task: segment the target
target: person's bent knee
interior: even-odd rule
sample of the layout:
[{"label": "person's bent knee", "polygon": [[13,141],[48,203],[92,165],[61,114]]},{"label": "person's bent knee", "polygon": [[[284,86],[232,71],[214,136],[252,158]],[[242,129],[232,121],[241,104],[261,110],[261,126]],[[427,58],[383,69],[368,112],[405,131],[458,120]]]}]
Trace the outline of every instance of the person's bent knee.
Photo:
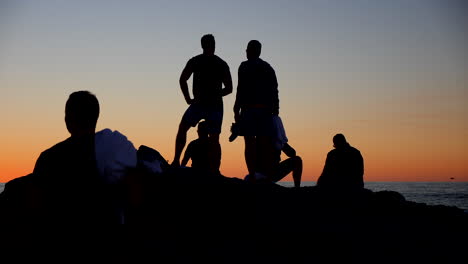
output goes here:
[{"label": "person's bent knee", "polygon": [[295,156],[294,158],[293,156],[294,164],[302,166],[303,160],[302,162],[302,158],[299,156]]}]

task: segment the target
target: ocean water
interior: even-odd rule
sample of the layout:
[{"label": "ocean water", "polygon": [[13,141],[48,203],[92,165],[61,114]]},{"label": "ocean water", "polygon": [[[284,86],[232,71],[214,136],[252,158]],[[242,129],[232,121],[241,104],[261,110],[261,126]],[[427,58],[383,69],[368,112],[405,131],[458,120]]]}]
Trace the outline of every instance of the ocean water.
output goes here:
[{"label": "ocean water", "polygon": [[[365,188],[374,191],[382,191],[386,190],[391,191],[395,191],[403,195],[406,200],[431,205],[439,205],[454,206],[462,209],[468,213],[468,182],[365,182]],[[279,184],[283,186],[290,187],[294,186],[292,182],[280,182]],[[315,186],[316,182],[303,182],[300,186]]]},{"label": "ocean water", "polygon": [[[439,205],[454,206],[462,209],[468,213],[468,182],[365,182],[365,188],[374,191],[381,191],[386,190],[398,192],[404,196],[406,200],[431,205]],[[286,187],[293,187],[293,182],[280,182],[279,184]],[[316,182],[303,182],[301,186],[315,186]],[[4,183],[0,183],[0,192],[2,192],[4,188]]]}]

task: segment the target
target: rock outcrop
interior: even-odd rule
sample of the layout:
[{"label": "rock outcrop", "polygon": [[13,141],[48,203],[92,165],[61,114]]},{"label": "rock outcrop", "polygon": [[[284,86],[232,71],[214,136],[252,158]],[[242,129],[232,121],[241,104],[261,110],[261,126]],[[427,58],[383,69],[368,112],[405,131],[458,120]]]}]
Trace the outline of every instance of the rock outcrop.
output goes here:
[{"label": "rock outcrop", "polygon": [[[434,206],[408,201],[400,194],[391,190],[375,192],[366,189],[348,192],[320,189],[316,187],[289,188],[274,184],[251,184],[236,178],[200,176],[189,169],[172,169],[163,174],[136,173],[129,185],[122,191],[125,216],[125,225],[98,225],[47,225],[47,219],[41,219],[38,225],[33,213],[29,215],[30,219],[15,219],[15,217],[25,217],[25,213],[15,215],[14,204],[5,196],[20,191],[10,189],[1,199],[0,216],[3,222],[2,246],[12,252],[36,251],[51,257],[57,250],[75,256],[85,256],[89,253],[97,254],[105,260],[123,260],[171,263],[369,263],[459,263],[466,258],[465,251],[468,245],[468,215],[458,208],[446,206]],[[16,259],[29,255],[15,254]],[[21,221],[21,227],[14,224]]]}]

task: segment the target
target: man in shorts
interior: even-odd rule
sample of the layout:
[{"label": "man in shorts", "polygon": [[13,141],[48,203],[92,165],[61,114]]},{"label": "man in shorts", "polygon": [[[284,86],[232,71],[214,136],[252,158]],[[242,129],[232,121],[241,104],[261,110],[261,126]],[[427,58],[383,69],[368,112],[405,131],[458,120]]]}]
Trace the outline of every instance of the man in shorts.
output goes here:
[{"label": "man in shorts", "polygon": [[[204,119],[207,124],[207,128],[209,136],[210,158],[213,161],[220,160],[221,154],[221,147],[219,143],[219,136],[221,131],[223,116],[223,97],[232,93],[232,80],[229,67],[227,63],[215,54],[215,40],[213,35],[208,34],[201,37],[201,44],[203,53],[191,58],[187,63],[181,74],[179,82],[181,90],[189,107],[185,112],[180,123],[176,137],[174,158],[171,164],[174,167],[179,167],[181,154],[186,144],[187,133],[190,127],[195,127],[200,120]],[[187,81],[193,73],[192,82],[193,98],[190,97]]]},{"label": "man in shorts", "polygon": [[241,63],[238,70],[238,82],[236,98],[234,106],[234,115],[236,123],[239,124],[239,135],[243,136],[245,141],[245,158],[248,171],[250,175],[254,175],[257,170],[256,166],[261,166],[262,163],[269,163],[262,154],[267,149],[274,137],[275,129],[273,125],[273,116],[279,114],[279,107],[278,84],[274,69],[265,61],[260,58],[261,50],[261,43],[256,40],[250,40],[246,50],[247,60]]}]

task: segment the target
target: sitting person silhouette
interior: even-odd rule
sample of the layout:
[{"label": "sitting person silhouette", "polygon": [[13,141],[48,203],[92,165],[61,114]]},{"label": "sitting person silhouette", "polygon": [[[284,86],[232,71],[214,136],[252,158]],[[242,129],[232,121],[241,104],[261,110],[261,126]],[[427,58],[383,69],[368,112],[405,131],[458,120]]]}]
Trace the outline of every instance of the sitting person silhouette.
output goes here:
[{"label": "sitting person silhouette", "polygon": [[198,172],[203,172],[212,175],[211,172],[215,175],[219,174],[220,160],[210,160],[209,149],[210,151],[209,144],[211,144],[209,138],[208,129],[208,125],[206,121],[202,121],[198,123],[197,132],[198,138],[190,142],[184,154],[181,164],[181,166],[186,166],[189,160],[191,160],[191,168],[195,169]]},{"label": "sitting person silhouette", "polygon": [[[282,121],[280,117],[277,115],[273,117],[273,123],[275,127],[275,134],[274,141],[268,146],[263,146],[257,149],[258,155],[262,155],[264,159],[257,159],[256,171],[259,173],[255,173],[253,177],[250,174],[245,177],[245,180],[254,182],[273,182],[275,183],[281,180],[291,172],[293,177],[294,185],[296,188],[300,187],[301,181],[303,164],[301,157],[296,154],[296,151],[288,142]],[[282,152],[289,157],[285,160],[281,161],[281,156]]]},{"label": "sitting person silhouette", "polygon": [[331,150],[327,155],[323,170],[317,182],[317,186],[326,188],[342,190],[353,190],[362,189],[364,186],[363,178],[364,170],[364,163],[363,158],[359,150],[351,146],[350,145],[343,134],[336,134],[333,138],[334,147],[335,149]]},{"label": "sitting person silhouette", "polygon": [[59,222],[61,218],[66,222],[73,221],[94,223],[100,221],[121,223],[123,215],[117,203],[120,185],[129,170],[137,166],[137,151],[129,140],[119,132],[105,129],[96,133],[96,126],[100,110],[99,103],[95,95],[87,91],[78,91],[70,94],[65,107],[65,121],[67,129],[71,136],[65,140],[42,152],[35,164],[33,175],[43,191],[45,203]]}]

